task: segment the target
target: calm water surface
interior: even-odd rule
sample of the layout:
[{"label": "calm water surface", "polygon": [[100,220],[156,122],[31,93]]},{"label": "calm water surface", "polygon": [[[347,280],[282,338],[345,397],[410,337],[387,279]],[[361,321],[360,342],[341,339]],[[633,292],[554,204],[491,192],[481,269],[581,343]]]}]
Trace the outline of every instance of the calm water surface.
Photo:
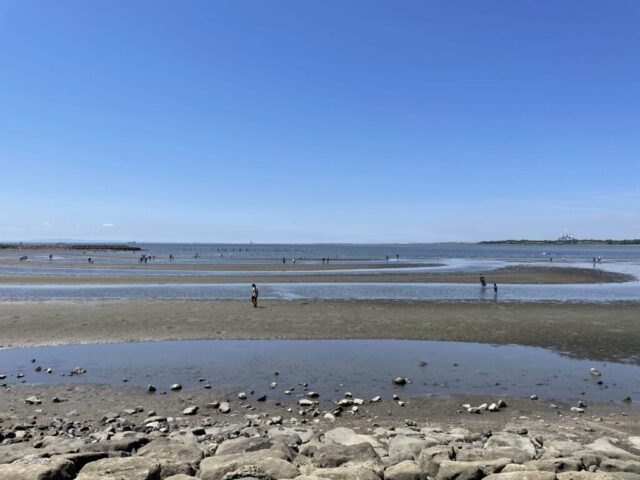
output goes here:
[{"label": "calm water surface", "polygon": [[[395,392],[403,396],[469,394],[528,396],[535,394],[546,400],[565,400],[620,401],[627,396],[640,400],[640,366],[577,360],[541,348],[450,342],[383,340],[324,340],[304,341],[212,340],[208,341],[170,341],[27,348],[0,351],[0,373],[8,375],[7,382],[17,383],[16,373],[24,372],[26,382],[35,384],[92,383],[119,385],[126,379],[128,385],[145,386],[152,382],[161,392],[177,381],[187,390],[202,388],[201,378],[215,387],[230,387],[240,390],[255,390],[256,396],[266,394],[272,399],[294,398],[302,392],[300,384],[305,382],[325,400],[339,399],[346,390],[367,400],[378,394],[389,399]],[[399,376],[409,377],[413,383],[404,387],[393,386],[392,379]],[[78,376],[63,375],[77,366],[85,367],[88,373]],[[36,366],[53,368],[54,374],[33,372]],[[592,377],[588,371],[593,367],[603,372],[601,378]],[[293,397],[284,396],[285,389],[293,389]],[[272,390],[268,386],[274,380],[279,386]],[[418,366],[421,361],[428,362],[425,367]]]}]

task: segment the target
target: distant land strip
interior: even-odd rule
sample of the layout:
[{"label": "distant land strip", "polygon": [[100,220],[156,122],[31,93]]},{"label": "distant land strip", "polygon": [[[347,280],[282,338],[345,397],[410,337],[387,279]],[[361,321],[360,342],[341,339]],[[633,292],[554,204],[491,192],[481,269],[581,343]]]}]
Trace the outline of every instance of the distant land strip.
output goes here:
[{"label": "distant land strip", "polygon": [[54,249],[79,250],[91,250],[114,251],[138,251],[142,249],[139,247],[126,244],[87,244],[65,243],[51,243],[29,244],[28,243],[22,244],[11,243],[9,244],[0,244],[0,249],[23,249],[36,250],[45,249],[50,250]]},{"label": "distant land strip", "polygon": [[515,240],[510,240],[481,241],[477,244],[488,245],[624,245],[640,245],[640,239],[633,239],[615,240],[609,239],[605,240],[587,239],[554,240],[525,240],[527,239]]}]

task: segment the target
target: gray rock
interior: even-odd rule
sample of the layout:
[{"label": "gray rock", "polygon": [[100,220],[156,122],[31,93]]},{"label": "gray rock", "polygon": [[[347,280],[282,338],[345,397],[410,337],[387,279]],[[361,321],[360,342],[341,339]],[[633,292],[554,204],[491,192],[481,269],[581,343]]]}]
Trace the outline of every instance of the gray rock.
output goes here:
[{"label": "gray rock", "polygon": [[287,446],[282,443],[269,438],[259,437],[241,437],[233,439],[227,440],[219,445],[216,451],[216,456],[238,454],[250,452],[255,452],[263,450],[278,450],[282,454],[277,457],[282,458],[289,461],[293,459],[294,455],[293,451]]},{"label": "gray rock", "polygon": [[231,411],[230,404],[227,402],[221,402],[218,408],[219,412],[222,413],[228,413]]},{"label": "gray rock", "polygon": [[219,455],[205,458],[200,464],[200,478],[204,480],[222,480],[225,474],[235,471],[242,467],[255,466],[259,468],[267,474],[278,479],[284,479],[295,478],[299,473],[298,469],[286,460],[287,456],[278,450],[260,450],[258,451],[225,455]]},{"label": "gray rock", "polygon": [[185,415],[195,415],[198,411],[198,407],[194,405],[193,405],[184,409],[182,413]]},{"label": "gray rock", "polygon": [[485,476],[485,480],[555,480],[556,475],[552,472],[526,471],[519,471],[517,472],[503,473],[493,474],[486,477]]},{"label": "gray rock", "polygon": [[536,449],[534,445],[528,437],[507,433],[497,433],[489,438],[485,445],[485,449],[491,452],[491,458],[499,458],[500,454],[504,457],[508,457],[512,459],[514,463],[522,463],[526,461],[534,459],[536,455]]},{"label": "gray rock", "polygon": [[640,461],[640,457],[625,450],[615,445],[619,443],[619,440],[609,437],[602,437],[589,444],[585,445],[585,449],[591,451],[596,452],[606,457],[620,459],[626,459]]},{"label": "gray rock", "polygon": [[[268,430],[267,434],[270,438],[275,439],[280,439],[284,436],[289,438],[295,441],[295,443],[302,444],[307,443],[313,439],[314,435],[314,430],[310,428],[292,427],[275,427]],[[289,441],[284,443],[290,443]]]},{"label": "gray rock", "polygon": [[391,438],[388,444],[389,464],[392,465],[407,460],[416,460],[419,456],[421,451],[426,448],[438,445],[438,441],[434,439],[421,439],[414,436],[398,435]]},{"label": "gray rock", "polygon": [[452,446],[441,445],[424,449],[420,454],[418,461],[421,470],[426,473],[430,477],[434,477],[437,475],[441,462],[450,460],[454,458],[454,452]]},{"label": "gray rock", "polygon": [[246,466],[238,469],[238,470],[225,474],[222,480],[276,480],[272,476],[268,474],[258,467],[254,466]]},{"label": "gray rock", "polygon": [[312,465],[318,468],[333,468],[351,466],[365,468],[381,476],[384,470],[384,465],[375,450],[370,444],[365,442],[353,445],[321,444],[315,451],[311,460]]},{"label": "gray rock", "polygon": [[573,458],[555,458],[553,459],[545,459],[529,461],[524,464],[529,470],[548,471],[557,473],[569,471],[578,471],[583,470],[583,464],[580,460]]},{"label": "gray rock", "polygon": [[312,472],[313,476],[324,479],[335,480],[380,480],[377,474],[365,468],[354,466],[346,466],[344,467],[330,468],[318,469]]},{"label": "gray rock", "polygon": [[85,451],[96,452],[129,452],[136,450],[150,442],[149,437],[135,432],[118,432],[111,437],[110,439],[87,445],[83,448]]},{"label": "gray rock", "polygon": [[153,441],[140,449],[137,454],[139,456],[160,464],[161,474],[162,478],[173,475],[180,474],[194,475],[197,468],[204,455],[196,443],[184,442],[177,441],[164,438],[160,438]]},{"label": "gray rock", "polygon": [[614,473],[616,474],[598,472],[594,473],[585,471],[581,471],[577,472],[566,472],[558,473],[555,477],[559,480],[639,480],[636,478],[625,478],[625,475],[633,475],[635,474]]},{"label": "gray rock", "polygon": [[423,473],[416,462],[410,460],[406,460],[387,468],[384,473],[384,480],[425,480],[427,477],[426,473]]},{"label": "gray rock", "polygon": [[35,457],[27,457],[26,459],[18,460],[11,464],[6,464],[0,465],[0,478],[10,480],[69,480],[75,477],[76,469],[73,463],[70,460]]},{"label": "gray rock", "polygon": [[353,430],[345,427],[340,427],[327,431],[325,434],[325,438],[331,442],[343,445],[355,445],[361,443],[367,443],[371,444],[375,448],[383,447],[373,436],[358,434]]},{"label": "gray rock", "polygon": [[108,452],[79,452],[77,453],[71,453],[53,456],[52,459],[62,459],[70,461],[74,464],[76,471],[80,471],[86,464],[99,460],[108,456]]},{"label": "gray rock", "polygon": [[436,480],[471,480],[480,479],[484,477],[501,471],[511,461],[507,458],[502,459],[471,462],[465,462],[446,460],[441,462],[436,476]]},{"label": "gray rock", "polygon": [[640,462],[632,460],[625,460],[607,459],[600,463],[599,469],[604,472],[624,472],[640,474]]},{"label": "gray rock", "polygon": [[131,480],[160,480],[160,465],[153,461],[139,457],[121,457],[117,458],[108,458],[89,463],[81,470],[75,480],[120,480],[124,479]]}]

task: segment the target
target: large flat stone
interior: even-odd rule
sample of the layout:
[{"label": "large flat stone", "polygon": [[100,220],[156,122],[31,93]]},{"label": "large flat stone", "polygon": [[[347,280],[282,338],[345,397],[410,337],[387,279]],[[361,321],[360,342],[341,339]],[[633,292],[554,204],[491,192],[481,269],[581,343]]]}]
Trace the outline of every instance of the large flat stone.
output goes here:
[{"label": "large flat stone", "polygon": [[555,480],[556,474],[552,472],[528,471],[519,471],[517,472],[501,473],[489,475],[483,480]]},{"label": "large flat stone", "polygon": [[162,438],[155,440],[138,450],[138,456],[151,460],[160,464],[161,468],[161,478],[179,474],[193,475],[196,471],[200,462],[204,456],[203,452],[196,443],[183,442]]},{"label": "large flat stone", "polygon": [[246,466],[256,466],[272,477],[279,479],[284,478],[294,478],[299,475],[298,469],[288,461],[288,455],[280,450],[268,450],[264,449],[258,451],[234,454],[220,455],[205,458],[200,464],[200,478],[204,480],[222,480],[225,474],[232,472]]},{"label": "large flat stone", "polygon": [[436,476],[436,480],[477,480],[489,475],[500,472],[506,465],[510,463],[510,459],[505,458],[495,460],[485,461],[465,462],[446,460],[441,462]]},{"label": "large flat stone", "polygon": [[415,461],[410,460],[406,460],[389,467],[384,471],[384,480],[424,480],[427,478],[427,474],[423,472]]},{"label": "large flat stone", "polygon": [[16,463],[0,465],[0,479],[15,480],[70,480],[75,477],[76,471],[74,464],[70,460],[32,457],[27,459],[17,461]]},{"label": "large flat stone", "polygon": [[355,466],[368,469],[381,476],[384,470],[384,465],[373,447],[368,443],[358,443],[360,444],[346,446],[334,444],[323,444],[316,448],[311,459],[311,463],[318,468],[335,468],[343,466]]},{"label": "large flat stone", "polygon": [[415,460],[419,457],[420,453],[423,449],[438,445],[438,442],[434,439],[422,439],[414,436],[398,435],[391,438],[388,444],[389,463],[393,465],[394,464],[399,463],[405,460]]},{"label": "large flat stone", "polygon": [[325,439],[334,443],[345,445],[355,445],[361,443],[369,443],[375,448],[379,448],[383,446],[372,436],[359,434],[351,429],[343,427],[340,427],[330,430],[325,433]]},{"label": "large flat stone", "polygon": [[325,479],[334,480],[380,480],[380,477],[371,471],[365,468],[354,466],[346,466],[342,467],[318,469],[312,472],[313,476]]},{"label": "large flat stone", "polygon": [[160,472],[161,472],[160,464],[151,460],[139,457],[118,457],[116,458],[108,458],[89,463],[82,469],[76,479],[77,480],[161,480]]}]

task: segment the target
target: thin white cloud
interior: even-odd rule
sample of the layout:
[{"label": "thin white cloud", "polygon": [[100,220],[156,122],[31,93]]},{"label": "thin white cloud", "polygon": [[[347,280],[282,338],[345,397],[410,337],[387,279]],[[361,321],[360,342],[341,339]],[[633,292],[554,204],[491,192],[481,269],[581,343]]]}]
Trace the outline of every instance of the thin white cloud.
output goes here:
[{"label": "thin white cloud", "polygon": [[115,226],[115,224],[111,223],[104,223],[101,225],[105,228],[111,228]]},{"label": "thin white cloud", "polygon": [[43,222],[42,226],[43,225],[45,227],[52,227],[53,225],[52,223],[48,222]]}]

